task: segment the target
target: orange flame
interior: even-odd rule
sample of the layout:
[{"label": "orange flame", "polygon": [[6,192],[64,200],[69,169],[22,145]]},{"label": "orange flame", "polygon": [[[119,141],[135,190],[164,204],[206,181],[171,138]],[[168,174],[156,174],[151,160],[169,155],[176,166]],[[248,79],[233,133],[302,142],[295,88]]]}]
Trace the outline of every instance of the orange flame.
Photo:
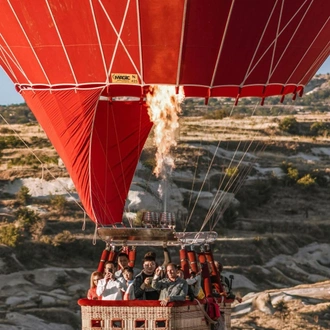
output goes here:
[{"label": "orange flame", "polygon": [[175,167],[174,160],[170,153],[171,147],[176,146],[175,136],[175,132],[179,125],[179,119],[178,115],[181,111],[180,104],[184,100],[183,88],[178,89],[180,94],[176,95],[175,86],[161,85],[163,86],[156,85],[158,86],[151,86],[151,89],[147,95],[147,100],[149,115],[151,120],[154,124],[154,142],[157,147],[156,158],[156,166],[153,173],[158,177],[160,176],[164,179],[168,173],[170,171]]}]

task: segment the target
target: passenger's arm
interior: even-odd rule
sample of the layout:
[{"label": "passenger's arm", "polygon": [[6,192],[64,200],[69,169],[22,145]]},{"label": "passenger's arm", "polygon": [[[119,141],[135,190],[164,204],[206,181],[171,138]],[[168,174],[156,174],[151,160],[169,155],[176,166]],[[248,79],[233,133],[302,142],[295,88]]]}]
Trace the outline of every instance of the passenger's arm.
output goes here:
[{"label": "passenger's arm", "polygon": [[103,293],[106,287],[107,282],[106,281],[105,279],[100,279],[102,280],[99,280],[97,285],[96,292],[98,296],[102,296]]},{"label": "passenger's arm", "polygon": [[160,281],[160,277],[156,275],[155,275],[152,280],[151,287],[156,290],[159,291],[162,289],[162,282]]},{"label": "passenger's arm", "polygon": [[162,265],[166,270],[166,266],[171,262],[171,258],[166,244],[163,245],[164,261]]},{"label": "passenger's arm", "polygon": [[188,293],[188,285],[186,281],[184,280],[183,282],[179,284],[181,286],[180,291],[176,294],[177,295],[169,296],[169,300],[170,302],[175,301],[185,301]]},{"label": "passenger's arm", "polygon": [[159,267],[155,270],[155,274],[152,279],[151,286],[154,289],[159,291],[160,290],[163,288],[162,283],[160,280],[161,278],[162,272],[161,267]]},{"label": "passenger's arm", "polygon": [[87,294],[87,298],[91,300],[93,299],[92,291],[93,290],[89,289]]},{"label": "passenger's arm", "polygon": [[121,277],[121,278],[114,280],[120,284],[118,286],[120,290],[125,291],[126,291],[127,287],[126,283],[124,279],[124,278]]}]

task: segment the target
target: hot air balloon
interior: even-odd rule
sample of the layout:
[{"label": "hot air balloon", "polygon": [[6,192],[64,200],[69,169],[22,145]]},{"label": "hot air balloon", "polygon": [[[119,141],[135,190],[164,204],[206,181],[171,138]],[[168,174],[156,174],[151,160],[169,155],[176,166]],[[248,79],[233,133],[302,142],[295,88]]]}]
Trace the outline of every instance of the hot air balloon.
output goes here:
[{"label": "hot air balloon", "polygon": [[[305,86],[330,54],[330,2],[326,0],[167,0],[112,0],[0,0],[0,64],[11,79],[44,130],[65,164],[87,213],[99,228],[121,224],[125,202],[139,157],[152,126],[145,97],[152,86],[171,85],[178,91],[182,88],[186,97],[203,97],[206,103],[210,97],[233,97],[237,101],[243,97],[259,97],[262,103],[264,98],[276,95],[280,97],[302,95]],[[169,328],[181,329],[184,322],[193,322],[190,329],[208,329],[211,322],[191,315],[183,303],[177,310],[172,306],[162,318]],[[83,315],[84,330],[97,326],[111,329],[111,317],[104,308],[102,318],[96,318],[88,311]],[[188,238],[170,231],[157,231],[157,239],[190,243]],[[123,328],[128,328],[133,315],[117,316],[124,321]],[[171,318],[170,313],[181,313],[183,309],[188,314],[180,319]],[[126,230],[118,227],[120,239],[127,238]],[[212,257],[201,256],[201,263],[212,262]],[[105,231],[104,236],[112,241],[111,233]],[[129,236],[136,239],[137,233],[131,232]],[[146,239],[151,231],[147,228]],[[154,314],[147,310],[149,316]]]}]

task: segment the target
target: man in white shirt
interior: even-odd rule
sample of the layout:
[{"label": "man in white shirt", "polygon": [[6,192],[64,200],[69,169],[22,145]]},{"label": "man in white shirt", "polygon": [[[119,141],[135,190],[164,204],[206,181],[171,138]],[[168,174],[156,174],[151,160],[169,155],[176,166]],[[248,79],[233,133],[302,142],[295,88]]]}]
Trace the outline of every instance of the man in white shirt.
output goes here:
[{"label": "man in white shirt", "polygon": [[105,269],[104,278],[98,281],[96,292],[98,296],[102,296],[102,300],[122,300],[122,289],[124,289],[123,283],[120,282],[116,280],[115,275],[115,266],[113,262],[109,261],[105,263]]}]

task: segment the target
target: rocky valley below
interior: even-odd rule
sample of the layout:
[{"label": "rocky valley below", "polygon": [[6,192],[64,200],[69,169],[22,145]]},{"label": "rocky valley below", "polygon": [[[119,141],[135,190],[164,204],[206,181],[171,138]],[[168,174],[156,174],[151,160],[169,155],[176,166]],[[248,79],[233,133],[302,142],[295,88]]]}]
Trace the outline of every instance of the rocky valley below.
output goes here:
[{"label": "rocky valley below", "polygon": [[[327,136],[312,137],[301,134],[290,134],[279,131],[279,124],[284,117],[225,118],[221,120],[211,120],[200,117],[189,117],[182,119],[177,138],[178,143],[173,152],[176,166],[167,185],[167,209],[175,210],[178,232],[184,227],[189,219],[188,230],[199,230],[219,190],[223,193],[220,204],[205,229],[217,231],[218,237],[212,247],[216,259],[224,265],[224,276],[234,275],[233,287],[235,294],[243,298],[242,303],[233,303],[232,329],[330,329],[330,196],[329,191],[330,173],[330,148]],[[23,205],[18,196],[22,188],[27,186],[30,197],[23,203],[25,208],[36,213],[40,219],[32,231],[26,230],[15,246],[0,245],[0,329],[12,330],[25,329],[44,329],[75,330],[81,328],[80,311],[77,300],[86,295],[91,272],[97,267],[104,243],[94,235],[95,225],[85,217],[72,182],[60,162],[39,166],[9,165],[11,159],[28,157],[30,150],[10,148],[2,150],[0,193],[0,228],[18,221],[17,210]],[[159,183],[150,169],[155,151],[151,138],[141,157],[126,204],[125,222],[140,220],[134,216],[142,210],[159,211],[165,206],[158,193]],[[16,129],[27,141],[33,137],[46,138],[38,125],[17,125]],[[295,115],[297,121],[303,129],[315,122],[330,122],[330,115]],[[38,154],[56,157],[56,152],[51,148],[43,146],[33,150]],[[237,179],[228,185],[228,168],[232,168]],[[171,247],[172,260],[179,262],[178,251]],[[137,267],[146,248],[141,248],[138,252]],[[65,204],[56,203],[56,196],[65,196]]]}]

